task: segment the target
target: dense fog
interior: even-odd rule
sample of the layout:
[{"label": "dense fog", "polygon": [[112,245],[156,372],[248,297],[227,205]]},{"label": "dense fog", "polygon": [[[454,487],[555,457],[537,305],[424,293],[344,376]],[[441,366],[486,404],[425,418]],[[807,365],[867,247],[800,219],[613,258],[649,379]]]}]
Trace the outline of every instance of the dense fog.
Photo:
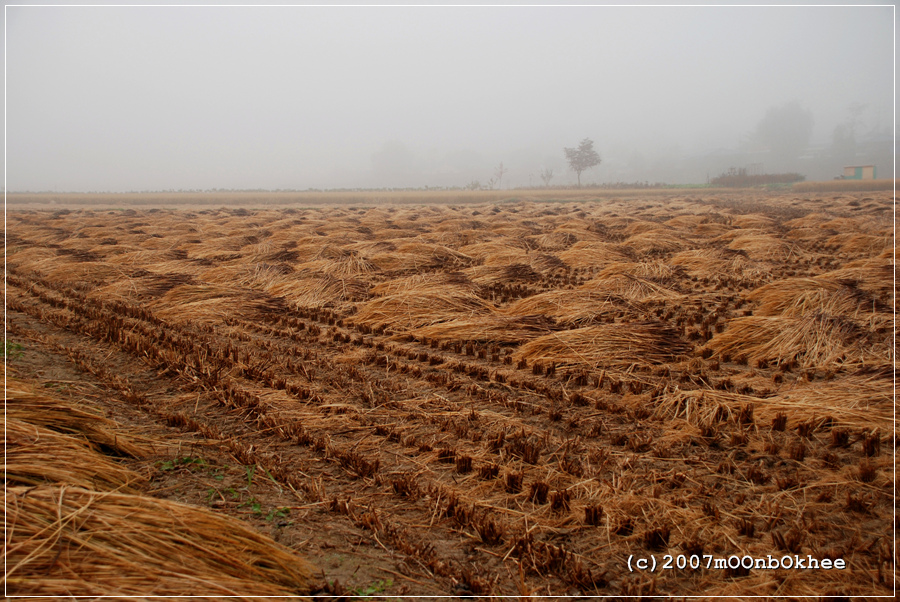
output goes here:
[{"label": "dense fog", "polygon": [[742,7],[738,6],[672,7],[6,7],[6,186],[9,191],[102,191],[423,187],[483,187],[572,186],[578,181],[563,152],[589,137],[602,162],[581,174],[582,185],[627,182],[703,183],[733,167],[768,173],[798,172],[810,180],[834,178],[844,165],[876,163],[879,177],[892,177],[894,6]]}]

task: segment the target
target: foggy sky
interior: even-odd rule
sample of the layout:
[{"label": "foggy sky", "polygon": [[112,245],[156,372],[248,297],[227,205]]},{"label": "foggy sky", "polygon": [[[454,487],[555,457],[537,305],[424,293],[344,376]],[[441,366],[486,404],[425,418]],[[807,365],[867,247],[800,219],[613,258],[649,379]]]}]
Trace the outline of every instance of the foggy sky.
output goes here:
[{"label": "foggy sky", "polygon": [[[538,185],[541,167],[555,168],[554,184],[575,183],[561,151],[591,137],[604,162],[581,177],[586,182],[614,181],[623,173],[654,181],[699,182],[697,171],[673,172],[674,158],[738,150],[770,108],[796,102],[813,115],[812,145],[830,145],[836,125],[848,121],[850,104],[863,103],[857,132],[893,131],[893,6],[866,7],[675,7],[6,7],[6,190],[111,191],[229,188],[298,188],[446,186],[488,181],[501,160],[509,170],[502,187]],[[882,165],[879,174],[889,177],[890,165]]]}]

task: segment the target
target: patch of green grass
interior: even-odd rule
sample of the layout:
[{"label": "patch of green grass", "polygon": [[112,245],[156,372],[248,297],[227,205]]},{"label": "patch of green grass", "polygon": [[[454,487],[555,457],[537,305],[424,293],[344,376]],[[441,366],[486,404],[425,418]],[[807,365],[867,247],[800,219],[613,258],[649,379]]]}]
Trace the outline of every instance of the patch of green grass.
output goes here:
[{"label": "patch of green grass", "polygon": [[9,359],[15,359],[21,357],[23,354],[24,347],[22,344],[6,340],[4,348],[4,358]]},{"label": "patch of green grass", "polygon": [[245,507],[249,506],[252,512],[257,515],[262,515],[262,505],[255,497],[251,497],[250,499],[238,505],[238,508]]},{"label": "patch of green grass", "polygon": [[271,522],[275,517],[279,517],[283,518],[288,516],[291,510],[287,507],[279,507],[277,508],[273,508],[267,515],[265,519],[266,521]]},{"label": "patch of green grass", "polygon": [[381,593],[394,584],[389,577],[388,579],[380,580],[364,587],[360,587],[354,590],[354,594],[360,596],[369,596]]},{"label": "patch of green grass", "polygon": [[183,467],[190,470],[193,469],[203,468],[207,466],[207,462],[204,458],[183,457],[170,460],[157,462],[157,467],[162,471],[171,471]]}]

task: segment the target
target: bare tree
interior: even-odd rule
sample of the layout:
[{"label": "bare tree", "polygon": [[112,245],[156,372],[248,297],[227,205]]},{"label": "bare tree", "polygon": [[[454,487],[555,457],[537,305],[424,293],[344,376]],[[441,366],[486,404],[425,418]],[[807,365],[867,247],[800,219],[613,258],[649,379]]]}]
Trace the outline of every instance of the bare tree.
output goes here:
[{"label": "bare tree", "polygon": [[572,170],[576,172],[578,180],[578,186],[580,189],[580,174],[584,171],[600,164],[601,160],[600,156],[593,148],[593,141],[586,137],[577,148],[564,148],[565,155]]},{"label": "bare tree", "polygon": [[544,183],[545,187],[549,187],[551,181],[554,175],[552,168],[543,168],[540,173],[540,177]]},{"label": "bare tree", "polygon": [[498,189],[502,187],[502,178],[504,174],[508,172],[508,169],[504,168],[502,161],[496,169],[495,167],[495,174],[498,185]]}]

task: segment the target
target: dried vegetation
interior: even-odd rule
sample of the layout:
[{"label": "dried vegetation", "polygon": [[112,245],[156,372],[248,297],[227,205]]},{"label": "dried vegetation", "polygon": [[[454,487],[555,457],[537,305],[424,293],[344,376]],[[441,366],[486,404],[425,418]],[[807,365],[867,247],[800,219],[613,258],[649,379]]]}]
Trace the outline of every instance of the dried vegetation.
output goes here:
[{"label": "dried vegetation", "polygon": [[[435,590],[480,595],[872,596],[892,593],[896,558],[891,545],[894,435],[893,254],[889,193],[801,194],[730,193],[468,206],[395,206],[267,209],[11,211],[7,227],[10,338],[25,337],[102,382],[111,395],[265,473],[340,523],[364,530],[372,545],[389,552],[411,593]],[[7,403],[9,547],[7,586],[43,595],[114,593],[92,588],[121,563],[137,568],[114,594],[228,594],[254,578],[258,594],[301,589],[309,575],[248,530],[156,500],[133,502],[142,480],[103,455],[91,471],[75,459],[117,446],[121,454],[140,454],[140,446],[96,432],[81,438],[64,425],[105,423],[18,396]],[[846,561],[849,570],[811,571],[740,569],[628,573],[628,555],[782,556],[787,553]],[[177,549],[212,554],[155,590],[149,585]],[[108,368],[110,356],[122,366],[145,366],[153,375],[139,379],[127,370]],[[73,552],[64,559],[79,577],[55,569],[60,544]],[[187,523],[205,534],[202,540],[173,537]],[[203,577],[213,556],[220,572],[214,583]],[[71,467],[65,481],[50,459]],[[122,525],[114,538],[105,524]]]}]

